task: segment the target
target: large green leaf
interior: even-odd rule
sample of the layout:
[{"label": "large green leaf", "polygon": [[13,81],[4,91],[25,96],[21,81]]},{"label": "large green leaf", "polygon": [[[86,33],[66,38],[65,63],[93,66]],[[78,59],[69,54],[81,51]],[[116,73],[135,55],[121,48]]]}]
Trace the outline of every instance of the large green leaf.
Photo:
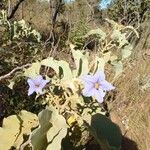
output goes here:
[{"label": "large green leaf", "polygon": [[87,74],[88,74],[89,70],[88,65],[89,65],[88,60],[88,54],[83,55],[83,53],[79,50],[74,50],[74,49],[73,45],[70,45],[73,56],[76,66],[76,70],[74,72],[74,76],[77,77]]},{"label": "large green leaf", "polygon": [[99,36],[100,38],[100,40],[104,40],[106,37],[106,33],[104,32],[99,28],[96,29],[92,30],[91,30],[84,36],[87,37],[91,35],[95,35],[94,34]]},{"label": "large green leaf", "polygon": [[41,65],[43,65],[49,67],[50,67],[55,70],[56,73],[59,74],[59,68],[58,61],[53,59],[53,57],[49,57],[41,61]]},{"label": "large green leaf", "polygon": [[47,133],[47,137],[49,145],[48,146],[46,150],[61,150],[61,143],[62,139],[66,136],[67,132],[67,126],[65,118],[61,115],[58,114],[57,110],[53,109],[55,108],[51,108],[49,109],[53,110],[52,119],[51,117],[51,122],[53,125],[53,127],[49,129],[49,131]]},{"label": "large green leaf", "polygon": [[[60,71],[62,70],[63,77],[61,78],[64,80],[71,80],[73,77],[71,69],[69,65],[66,61],[60,60],[62,61],[58,61],[59,69],[62,69]],[[61,73],[62,72],[60,72],[60,73]]]},{"label": "large green leaf", "polygon": [[122,55],[122,59],[128,58],[131,54],[132,52],[133,46],[130,44],[126,45],[121,51]]},{"label": "large green leaf", "polygon": [[69,64],[65,61],[61,60],[59,61],[55,60],[51,57],[47,58],[41,61],[41,65],[42,65],[52,68],[57,74],[58,75],[63,79],[65,80],[72,79],[72,74]]},{"label": "large green leaf", "polygon": [[4,119],[2,128],[0,128],[0,137],[2,137],[0,141],[0,150],[7,150],[11,148],[12,146],[18,149],[20,149],[19,148],[23,141],[23,135],[27,135],[30,134],[31,130],[32,127],[36,127],[38,124],[37,116],[35,114],[25,111],[20,111],[22,112],[18,115],[13,115],[8,117]]},{"label": "large green leaf", "polygon": [[35,62],[37,63],[32,63],[32,66],[26,69],[24,69],[24,74],[25,76],[30,78],[34,78],[38,75],[40,74],[41,63],[39,62]]},{"label": "large green leaf", "polygon": [[64,120],[63,116],[59,115],[57,110],[55,108],[51,107],[49,108],[48,108],[39,113],[38,117],[39,119],[39,127],[33,131],[30,137],[32,146],[34,150],[60,150],[61,148],[61,143],[62,139],[66,136],[67,132],[67,125],[65,119]]},{"label": "large green leaf", "polygon": [[50,120],[52,116],[52,111],[48,109],[43,110],[42,112],[40,112],[38,116],[39,120],[39,127],[32,132],[31,137],[31,143],[33,147],[34,150],[42,150],[46,149],[46,148],[48,144],[47,138],[47,134],[48,130],[52,127],[52,122],[51,124]]},{"label": "large green leaf", "polygon": [[113,66],[115,71],[115,75],[114,78],[117,78],[123,71],[123,65],[121,61],[114,60],[114,61],[111,62],[111,63]]},{"label": "large green leaf", "polygon": [[89,128],[92,134],[98,142],[100,145],[102,149],[103,150],[120,150],[121,148],[122,135],[121,132],[120,128],[109,119],[105,116],[101,114],[97,114],[92,116],[91,123]]}]

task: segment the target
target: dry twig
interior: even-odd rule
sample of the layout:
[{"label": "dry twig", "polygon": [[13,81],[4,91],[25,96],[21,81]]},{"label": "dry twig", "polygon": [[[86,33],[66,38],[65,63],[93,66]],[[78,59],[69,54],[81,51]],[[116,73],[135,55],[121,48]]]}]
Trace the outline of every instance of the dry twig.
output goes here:
[{"label": "dry twig", "polygon": [[0,81],[9,77],[16,72],[16,71],[21,70],[27,67],[30,67],[31,65],[32,64],[28,64],[18,67],[15,68],[10,72],[9,73],[2,76],[0,76]]}]

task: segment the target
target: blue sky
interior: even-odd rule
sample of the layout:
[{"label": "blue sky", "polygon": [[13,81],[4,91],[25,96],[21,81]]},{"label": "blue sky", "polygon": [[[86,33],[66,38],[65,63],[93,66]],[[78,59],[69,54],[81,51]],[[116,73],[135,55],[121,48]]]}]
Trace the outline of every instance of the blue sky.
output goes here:
[{"label": "blue sky", "polygon": [[[106,9],[109,4],[110,4],[112,0],[102,0],[100,4],[99,5],[101,9]],[[67,3],[69,3],[74,1],[76,0],[63,0]]]},{"label": "blue sky", "polygon": [[110,4],[112,0],[102,0],[100,4],[100,8],[102,9],[106,9],[109,4]]},{"label": "blue sky", "polygon": [[67,3],[72,2],[76,0],[63,0]]}]

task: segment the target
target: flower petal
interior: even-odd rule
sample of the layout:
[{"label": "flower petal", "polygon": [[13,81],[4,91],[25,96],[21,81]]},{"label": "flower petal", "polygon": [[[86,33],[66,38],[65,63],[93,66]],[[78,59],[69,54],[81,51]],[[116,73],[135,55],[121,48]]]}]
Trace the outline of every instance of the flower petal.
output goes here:
[{"label": "flower petal", "polygon": [[34,87],[34,83],[32,79],[28,79],[27,82],[28,83],[30,87]]},{"label": "flower petal", "polygon": [[30,87],[28,90],[28,96],[29,96],[34,93],[32,92],[35,92],[35,88],[34,87]]},{"label": "flower petal", "polygon": [[100,104],[101,103],[105,100],[103,99],[106,93],[101,89],[97,90],[96,90],[94,94],[94,96],[97,100]]},{"label": "flower petal", "polygon": [[100,88],[101,88],[106,91],[109,91],[115,89],[115,87],[110,83],[105,80],[105,81],[100,82]]},{"label": "flower petal", "polygon": [[40,75],[38,75],[34,80],[33,78],[34,84],[40,84],[43,79],[44,78]]},{"label": "flower petal", "polygon": [[40,84],[40,88],[44,88],[45,86],[49,81],[46,80],[42,80]]},{"label": "flower petal", "polygon": [[42,94],[42,88],[39,87],[35,89],[35,92],[38,94]]},{"label": "flower petal", "polygon": [[105,76],[104,71],[98,71],[94,74],[94,78],[98,79],[97,80],[97,81],[101,81],[105,80]]},{"label": "flower petal", "polygon": [[82,77],[81,76],[81,80],[84,82],[90,83],[94,83],[97,82],[98,78],[97,80],[93,75],[86,75]]},{"label": "flower petal", "polygon": [[92,90],[94,86],[92,85],[94,84],[89,82],[89,83],[84,82],[86,83],[84,85],[85,87],[82,92],[84,96],[88,97],[93,96],[91,94],[91,90]]}]

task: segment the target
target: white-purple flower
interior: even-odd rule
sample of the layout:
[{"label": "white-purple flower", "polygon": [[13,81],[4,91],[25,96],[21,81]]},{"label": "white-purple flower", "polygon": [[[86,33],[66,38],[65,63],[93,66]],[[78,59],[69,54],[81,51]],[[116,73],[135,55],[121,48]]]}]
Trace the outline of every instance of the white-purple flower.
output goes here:
[{"label": "white-purple flower", "polygon": [[35,91],[38,95],[38,93],[41,94],[42,94],[42,90],[49,81],[42,79],[44,78],[40,75],[39,74],[36,78],[32,79],[28,79],[27,81],[29,85],[28,96],[34,93]]},{"label": "white-purple flower", "polygon": [[86,75],[82,77],[82,79],[84,83],[84,88],[82,92],[85,97],[89,97],[92,96],[96,98],[99,103],[102,103],[104,100],[103,99],[106,94],[106,91],[109,91],[115,89],[115,88],[112,84],[105,80],[105,75],[103,71],[99,71],[97,72],[93,75]]}]

